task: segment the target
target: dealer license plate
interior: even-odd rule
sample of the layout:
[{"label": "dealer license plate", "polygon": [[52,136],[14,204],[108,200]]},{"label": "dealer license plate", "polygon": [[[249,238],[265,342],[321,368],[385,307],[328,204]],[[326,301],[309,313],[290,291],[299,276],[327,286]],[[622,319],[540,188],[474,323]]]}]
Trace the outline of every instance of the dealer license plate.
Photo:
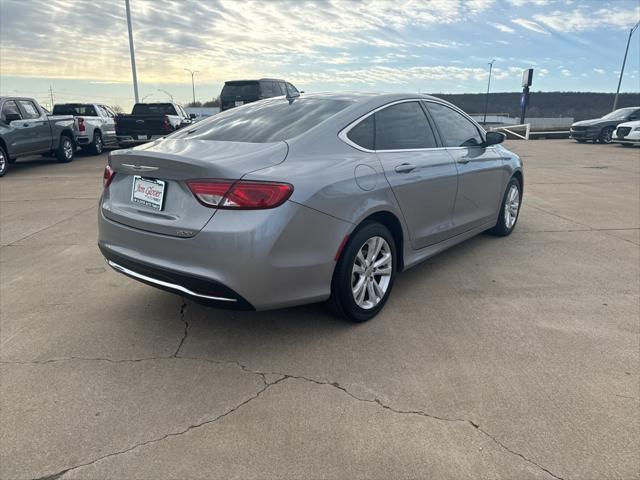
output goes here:
[{"label": "dealer license plate", "polygon": [[159,180],[148,178],[144,178],[140,176],[134,176],[131,200],[133,202],[141,204],[156,210],[162,211],[165,186],[166,182]]}]

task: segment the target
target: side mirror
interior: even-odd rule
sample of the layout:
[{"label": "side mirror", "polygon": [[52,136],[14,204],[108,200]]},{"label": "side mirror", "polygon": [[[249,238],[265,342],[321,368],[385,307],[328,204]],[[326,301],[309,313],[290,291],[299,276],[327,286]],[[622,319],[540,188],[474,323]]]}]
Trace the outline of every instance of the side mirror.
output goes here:
[{"label": "side mirror", "polygon": [[15,113],[8,113],[5,115],[5,119],[4,119],[6,124],[10,124],[11,122],[16,121],[21,119],[21,117],[19,114]]},{"label": "side mirror", "polygon": [[485,146],[489,146],[499,144],[503,142],[506,138],[506,136],[504,133],[491,131],[486,133]]}]

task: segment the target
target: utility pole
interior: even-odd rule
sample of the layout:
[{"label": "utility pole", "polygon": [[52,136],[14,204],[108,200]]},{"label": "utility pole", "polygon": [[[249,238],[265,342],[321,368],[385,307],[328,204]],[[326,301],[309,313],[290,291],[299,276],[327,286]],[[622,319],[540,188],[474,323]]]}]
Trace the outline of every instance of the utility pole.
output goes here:
[{"label": "utility pole", "polygon": [[192,104],[195,104],[195,94],[194,77],[195,73],[198,73],[198,71],[191,70],[187,68],[184,68],[185,71],[187,71],[191,74],[192,88],[192,93],[193,97]]},{"label": "utility pole", "polygon": [[492,61],[488,63],[489,67],[489,73],[487,90],[485,102],[483,125],[486,125],[486,120],[488,105],[490,86],[493,62],[494,64],[495,60],[496,59],[492,59]]},{"label": "utility pole", "polygon": [[139,99],[137,78],[135,57],[134,46],[134,42],[133,38],[131,17],[130,6],[130,0],[125,0],[126,12],[128,28],[129,42],[133,81],[135,101],[137,103],[139,103]]},{"label": "utility pole", "polygon": [[613,110],[616,110],[617,106],[619,93],[623,76],[625,66],[628,52],[631,39],[634,32],[640,24],[640,22],[637,22],[634,27],[630,29],[630,33],[629,34],[623,61],[616,93],[615,98],[614,96]]},{"label": "utility pole", "polygon": [[50,90],[49,88],[50,93],[51,105],[51,110],[53,110],[54,103],[54,99],[52,87],[50,84]]}]

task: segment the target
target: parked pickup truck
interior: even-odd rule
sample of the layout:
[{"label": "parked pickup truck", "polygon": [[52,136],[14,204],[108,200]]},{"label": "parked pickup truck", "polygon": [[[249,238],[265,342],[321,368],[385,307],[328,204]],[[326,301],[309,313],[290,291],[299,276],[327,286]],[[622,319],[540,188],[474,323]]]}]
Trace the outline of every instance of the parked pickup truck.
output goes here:
[{"label": "parked pickup truck", "polygon": [[68,103],[66,104],[56,104],[53,108],[53,115],[70,115],[74,116],[74,132],[76,143],[83,149],[96,154],[102,153],[104,146],[117,145],[117,141],[115,129],[115,120],[116,114],[107,106],[103,104]]},{"label": "parked pickup truck", "polygon": [[173,103],[136,103],[134,106],[130,115],[120,115],[116,117],[116,132],[119,145],[123,147],[144,143],[164,136],[176,130],[192,124],[192,119],[184,110],[180,105]]},{"label": "parked pickup truck", "polygon": [[28,155],[53,153],[59,162],[69,162],[73,159],[76,147],[73,130],[74,118],[69,115],[60,116],[48,115],[44,109],[33,98],[15,97],[0,97],[0,177],[6,173],[9,164],[20,158]]}]

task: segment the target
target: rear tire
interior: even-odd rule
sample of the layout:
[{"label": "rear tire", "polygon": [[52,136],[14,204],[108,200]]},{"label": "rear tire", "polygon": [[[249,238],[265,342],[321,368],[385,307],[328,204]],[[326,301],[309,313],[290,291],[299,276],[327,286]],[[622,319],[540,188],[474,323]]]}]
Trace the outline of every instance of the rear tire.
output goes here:
[{"label": "rear tire", "polygon": [[496,236],[509,236],[515,228],[519,217],[519,213],[522,202],[522,190],[521,185],[517,178],[512,178],[508,184],[501,204],[497,224],[486,233]]},{"label": "rear tire", "polygon": [[90,150],[94,155],[100,155],[103,151],[104,146],[103,144],[103,140],[101,135],[99,131],[94,131],[93,140],[91,145]]},{"label": "rear tire", "polygon": [[55,153],[57,161],[60,163],[68,163],[72,161],[74,156],[75,150],[75,145],[72,139],[68,136],[63,134],[60,138],[59,146]]},{"label": "rear tire", "polygon": [[389,297],[395,280],[397,256],[395,243],[392,235],[384,225],[376,222],[366,222],[351,237],[344,249],[335,269],[332,284],[332,292],[329,304],[333,311],[340,316],[352,322],[363,322],[371,319],[381,311]]},{"label": "rear tire", "polygon": [[8,166],[10,162],[8,156],[6,152],[2,146],[0,146],[0,177],[4,176],[8,168]]}]

